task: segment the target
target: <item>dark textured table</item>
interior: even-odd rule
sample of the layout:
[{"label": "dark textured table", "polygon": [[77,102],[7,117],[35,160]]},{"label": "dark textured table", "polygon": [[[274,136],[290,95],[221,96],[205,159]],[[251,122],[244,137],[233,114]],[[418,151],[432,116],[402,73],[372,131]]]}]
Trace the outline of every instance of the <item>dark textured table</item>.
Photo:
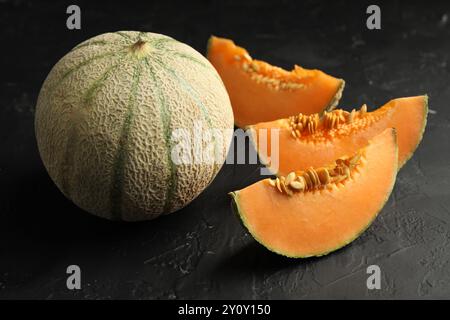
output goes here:
[{"label": "dark textured table", "polygon": [[[379,2],[382,13],[382,30],[369,31],[366,27],[366,4],[348,1],[318,2],[279,1],[275,3],[248,1],[181,2],[176,5],[169,1],[115,4],[108,2],[76,2],[82,9],[82,30],[71,31],[66,28],[68,2],[4,1],[0,2],[0,32],[2,41],[0,82],[0,298],[165,298],[169,299],[184,298],[450,298],[450,110],[448,106],[450,99],[450,6],[444,2]],[[319,68],[330,74],[345,78],[347,85],[340,106],[349,109],[367,103],[371,109],[397,97],[429,93],[431,107],[425,136],[414,156],[399,173],[393,194],[375,222],[361,237],[348,246],[325,257],[301,260],[289,260],[265,250],[247,234],[231,211],[228,193],[260,179],[257,165],[225,165],[211,186],[186,208],[174,214],[152,221],[140,223],[109,222],[87,214],[65,199],[48,177],[37,151],[33,125],[35,102],[42,83],[53,64],[76,44],[96,34],[119,30],[143,30],[167,34],[189,44],[203,53],[210,34],[230,37],[250,50],[253,56],[290,69],[295,62],[308,68]],[[82,290],[69,291],[66,287],[66,267],[72,264],[79,265],[82,271]],[[367,266],[377,264],[381,270],[381,290],[367,290]]]}]

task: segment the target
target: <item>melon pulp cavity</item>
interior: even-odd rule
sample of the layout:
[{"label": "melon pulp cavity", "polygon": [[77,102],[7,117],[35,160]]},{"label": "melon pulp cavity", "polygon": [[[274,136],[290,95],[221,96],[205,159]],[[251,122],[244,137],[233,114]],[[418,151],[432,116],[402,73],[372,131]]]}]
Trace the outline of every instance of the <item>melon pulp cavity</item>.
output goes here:
[{"label": "melon pulp cavity", "polygon": [[[164,35],[142,32],[126,31],[99,35],[76,46],[55,65],[47,77],[40,92],[36,109],[35,128],[40,155],[49,174],[60,190],[77,205],[89,212],[105,218],[130,221],[151,219],[177,210],[189,203],[212,181],[225,159],[233,128],[233,115],[228,95],[218,74],[209,61],[191,47]],[[171,153],[177,141],[172,139],[172,133],[176,130],[194,134],[193,129],[200,123],[203,130],[214,129],[223,131],[222,139],[213,139],[214,148],[219,151],[220,162],[186,162],[179,164],[174,162]],[[212,141],[203,140],[200,145],[206,148]]]},{"label": "melon pulp cavity", "polygon": [[396,177],[398,161],[395,129],[389,128],[373,138],[366,147],[343,159],[339,159],[325,167],[298,171],[274,180],[268,179],[262,180],[241,190],[231,193],[234,206],[244,225],[255,239],[270,250],[289,257],[301,257],[320,256],[341,248],[355,239],[370,225],[387,200],[392,190]]},{"label": "melon pulp cavity", "polygon": [[[369,139],[386,129],[392,127],[396,128],[399,152],[399,169],[411,157],[421,140],[425,129],[428,110],[428,96],[415,96],[413,97],[399,98],[390,101],[380,108],[372,112],[368,112],[365,105],[358,111],[354,110],[350,112],[338,109],[331,112],[326,112],[321,116],[317,114],[308,116],[298,115],[270,122],[260,123],[249,127],[252,131],[252,140],[258,151],[260,157],[263,161],[267,161],[271,145],[271,130],[279,129],[279,146],[278,169],[273,168],[274,173],[285,175],[292,171],[299,170],[304,170],[311,166],[318,167],[325,165],[331,161],[344,155],[349,154],[365,145]],[[267,136],[267,148],[261,147],[259,143],[262,134]]]},{"label": "melon pulp cavity", "polygon": [[300,113],[310,114],[333,109],[341,97],[345,84],[344,80],[332,77],[319,70],[307,70],[296,65],[292,72],[271,65],[265,62],[252,59],[246,50],[235,45],[233,41],[212,36],[208,44],[207,56],[221,76],[229,94],[233,109],[236,126],[242,127],[260,122],[270,121]]}]

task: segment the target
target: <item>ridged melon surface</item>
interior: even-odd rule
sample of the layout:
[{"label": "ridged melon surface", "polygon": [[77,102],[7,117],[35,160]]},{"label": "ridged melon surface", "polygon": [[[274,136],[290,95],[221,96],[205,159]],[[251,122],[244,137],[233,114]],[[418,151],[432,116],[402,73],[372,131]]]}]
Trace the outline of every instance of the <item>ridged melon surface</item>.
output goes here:
[{"label": "ridged melon surface", "polygon": [[223,151],[222,162],[210,164],[200,163],[175,165],[170,156],[174,144],[170,137],[174,129],[193,129],[196,122],[201,122],[204,129],[233,129],[234,119],[228,95],[219,76],[207,59],[187,45],[161,34],[127,31],[103,34],[90,39],[75,47],[54,66],[44,83],[39,96],[36,109],[35,128],[39,150],[45,166],[59,189],[78,206],[96,215],[110,219],[118,219],[131,221],[149,219],[175,211],[189,203],[213,180],[225,158],[232,131],[223,137],[224,143],[215,145]]}]

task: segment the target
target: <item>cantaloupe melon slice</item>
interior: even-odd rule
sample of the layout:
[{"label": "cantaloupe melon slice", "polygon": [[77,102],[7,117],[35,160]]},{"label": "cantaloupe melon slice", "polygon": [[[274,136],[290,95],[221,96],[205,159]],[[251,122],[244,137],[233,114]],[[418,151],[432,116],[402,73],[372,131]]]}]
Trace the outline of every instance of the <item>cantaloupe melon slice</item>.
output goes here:
[{"label": "cantaloupe melon slice", "polygon": [[221,77],[229,94],[233,109],[236,126],[240,127],[261,122],[270,121],[300,113],[309,114],[319,112],[325,109],[330,110],[336,106],[341,96],[345,83],[342,79],[338,79],[328,75],[319,70],[309,70],[296,66],[291,72],[271,65],[265,62],[252,59],[245,49],[237,46],[230,40],[211,36],[208,45],[207,57],[217,70]]},{"label": "cantaloupe melon slice", "polygon": [[[372,112],[367,112],[367,107],[363,106],[359,111],[348,112],[338,109],[320,116],[317,114],[309,116],[300,115],[271,122],[261,123],[249,127],[254,129],[252,136],[253,143],[257,146],[259,156],[263,161],[267,161],[269,152],[271,148],[271,130],[279,128],[279,144],[278,171],[276,167],[270,168],[274,173],[285,175],[294,170],[304,170],[310,166],[317,167],[323,166],[337,158],[351,153],[365,145],[369,139],[387,128],[393,127],[397,129],[399,152],[399,169],[411,157],[421,140],[425,129],[428,110],[428,96],[416,96],[392,100],[380,108]],[[267,148],[258,144],[262,135],[267,135],[268,144]]]},{"label": "cantaloupe melon slice", "polygon": [[309,169],[305,172],[292,173],[285,177],[281,177],[276,180],[265,179],[231,194],[235,208],[244,225],[255,239],[270,250],[289,257],[301,257],[320,256],[341,248],[355,239],[370,225],[389,197],[395,181],[398,161],[395,129],[389,128],[372,139],[369,144],[350,157],[338,159],[335,163],[325,168]]}]

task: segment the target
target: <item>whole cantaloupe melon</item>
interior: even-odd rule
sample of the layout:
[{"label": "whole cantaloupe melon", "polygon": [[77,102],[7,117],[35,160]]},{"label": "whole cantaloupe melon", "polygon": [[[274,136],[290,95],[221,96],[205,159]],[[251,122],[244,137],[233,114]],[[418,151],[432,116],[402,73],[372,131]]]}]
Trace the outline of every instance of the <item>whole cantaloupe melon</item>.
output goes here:
[{"label": "whole cantaloupe melon", "polygon": [[[44,164],[54,182],[65,195],[81,208],[91,213],[108,219],[134,221],[151,219],[180,209],[198,196],[213,179],[224,161],[231,140],[234,120],[228,95],[220,78],[212,65],[199,53],[187,45],[160,34],[129,31],[101,34],[76,46],[55,65],[42,86],[36,108],[35,127],[39,151]],[[215,156],[214,161],[207,161],[207,157],[189,157],[198,149],[211,149],[211,144]],[[202,135],[203,139],[177,140],[173,132],[178,132],[178,138],[201,133],[199,127],[202,131],[213,130],[215,135]],[[184,149],[184,157],[176,157],[177,149],[181,144]]]}]

